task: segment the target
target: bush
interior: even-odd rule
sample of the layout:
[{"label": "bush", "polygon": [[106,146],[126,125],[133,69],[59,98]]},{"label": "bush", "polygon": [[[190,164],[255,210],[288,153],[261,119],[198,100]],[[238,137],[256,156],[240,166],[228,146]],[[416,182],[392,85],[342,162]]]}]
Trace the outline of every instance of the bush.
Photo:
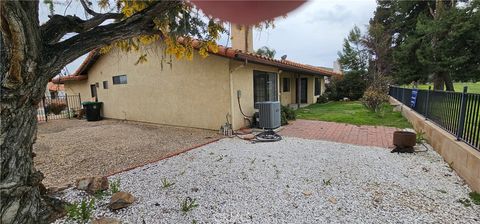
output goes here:
[{"label": "bush", "polygon": [[288,120],[295,120],[296,118],[296,111],[291,108],[287,106],[281,106],[281,124],[284,125],[288,124]]},{"label": "bush", "polygon": [[373,87],[369,87],[364,93],[362,98],[361,101],[366,108],[374,112],[380,112],[382,105],[388,101],[388,95],[382,91],[380,91]]},{"label": "bush", "polygon": [[345,96],[351,100],[357,100],[361,98],[366,88],[367,84],[364,72],[351,71],[346,73],[342,78],[333,77],[327,85],[326,83],[326,97],[330,100],[336,101],[344,98]]},{"label": "bush", "polygon": [[320,95],[319,97],[318,95],[317,102],[317,103],[321,104],[326,103],[328,102],[328,98],[324,95]]},{"label": "bush", "polygon": [[46,106],[46,109],[47,113],[52,113],[56,115],[60,114],[66,107],[66,104],[62,102],[52,102]]}]

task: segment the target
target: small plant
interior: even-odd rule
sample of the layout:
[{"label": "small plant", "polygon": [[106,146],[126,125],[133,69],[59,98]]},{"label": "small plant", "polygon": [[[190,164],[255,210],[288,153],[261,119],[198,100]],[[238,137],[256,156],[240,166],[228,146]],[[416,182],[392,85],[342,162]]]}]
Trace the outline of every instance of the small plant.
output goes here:
[{"label": "small plant", "polygon": [[197,205],[196,200],[189,197],[187,197],[181,204],[181,210],[186,213],[187,212],[188,212],[193,209],[193,208],[198,207],[198,203]]},{"label": "small plant", "polygon": [[176,183],[172,183],[170,182],[165,178],[164,178],[160,181],[162,181],[162,188],[167,188],[174,185]]},{"label": "small plant", "polygon": [[323,181],[322,179],[324,186],[330,186],[332,182],[331,183],[332,178],[331,178],[327,180],[323,179]]},{"label": "small plant", "polygon": [[459,199],[456,201],[462,204],[466,207],[470,207],[471,205],[471,203],[469,199],[463,198],[461,199]]},{"label": "small plant", "polygon": [[109,185],[110,190],[112,194],[116,193],[120,191],[120,179],[116,179],[116,180],[110,182]]},{"label": "small plant", "polygon": [[99,200],[103,199],[104,197],[108,195],[108,192],[103,190],[100,190],[94,193],[94,197]]},{"label": "small plant", "polygon": [[218,159],[214,160],[218,162],[222,160],[223,160],[223,155],[220,155]]},{"label": "small plant", "polygon": [[480,193],[474,192],[470,192],[469,195],[472,202],[476,205],[480,205]]},{"label": "small plant", "polygon": [[90,220],[92,213],[94,209],[95,202],[94,198],[90,199],[84,199],[79,203],[80,202],[75,202],[71,204],[66,206],[65,210],[67,211],[67,215],[69,219],[81,222],[82,223],[86,223]]},{"label": "small plant", "polygon": [[250,163],[253,164],[255,163],[256,159],[255,157],[254,159],[252,159]]},{"label": "small plant", "polygon": [[368,109],[373,112],[378,113],[379,113],[384,103],[388,102],[388,95],[372,87],[369,87],[364,93],[362,98],[361,99],[362,104]]},{"label": "small plant", "polygon": [[420,131],[422,132],[418,132],[416,135],[416,143],[419,144],[423,143],[425,139],[424,137],[425,133],[426,132]]}]

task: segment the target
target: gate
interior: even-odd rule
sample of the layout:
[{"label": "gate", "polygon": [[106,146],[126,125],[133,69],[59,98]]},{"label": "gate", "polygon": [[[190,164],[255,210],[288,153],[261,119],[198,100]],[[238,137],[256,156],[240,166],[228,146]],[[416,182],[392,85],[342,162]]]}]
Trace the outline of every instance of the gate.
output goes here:
[{"label": "gate", "polygon": [[73,118],[79,116],[79,113],[82,108],[81,103],[81,99],[80,94],[76,95],[68,95],[66,94],[62,96],[45,96],[39,104],[37,110],[37,121],[44,121],[67,118]]}]

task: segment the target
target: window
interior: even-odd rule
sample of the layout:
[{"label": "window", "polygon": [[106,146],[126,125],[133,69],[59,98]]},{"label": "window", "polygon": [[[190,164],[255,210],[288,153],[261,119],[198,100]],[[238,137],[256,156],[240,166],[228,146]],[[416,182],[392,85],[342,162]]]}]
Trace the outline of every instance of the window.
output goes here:
[{"label": "window", "polygon": [[120,75],[118,76],[113,76],[113,83],[114,85],[119,84],[127,84],[127,75]]},{"label": "window", "polygon": [[317,96],[321,94],[321,79],[319,78],[315,78],[315,95]]},{"label": "window", "polygon": [[283,92],[289,92],[290,90],[290,78],[283,78]]},{"label": "window", "polygon": [[108,89],[108,81],[103,81],[103,89]]},{"label": "window", "polygon": [[277,91],[278,91],[277,86],[277,77],[275,73],[270,73],[258,71],[254,71],[254,103],[256,102],[269,101],[277,101],[278,96]]}]

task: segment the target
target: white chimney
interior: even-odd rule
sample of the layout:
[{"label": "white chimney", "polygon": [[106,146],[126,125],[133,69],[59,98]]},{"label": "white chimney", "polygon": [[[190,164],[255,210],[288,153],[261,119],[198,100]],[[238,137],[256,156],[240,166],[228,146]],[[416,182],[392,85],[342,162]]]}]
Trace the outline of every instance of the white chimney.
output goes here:
[{"label": "white chimney", "polygon": [[334,60],[333,67],[333,71],[335,72],[339,72],[340,74],[341,70],[341,66],[338,60],[336,60],[335,62]]},{"label": "white chimney", "polygon": [[253,52],[253,30],[251,26],[239,25],[235,24],[231,24],[231,30],[232,48],[241,50],[244,52]]}]

